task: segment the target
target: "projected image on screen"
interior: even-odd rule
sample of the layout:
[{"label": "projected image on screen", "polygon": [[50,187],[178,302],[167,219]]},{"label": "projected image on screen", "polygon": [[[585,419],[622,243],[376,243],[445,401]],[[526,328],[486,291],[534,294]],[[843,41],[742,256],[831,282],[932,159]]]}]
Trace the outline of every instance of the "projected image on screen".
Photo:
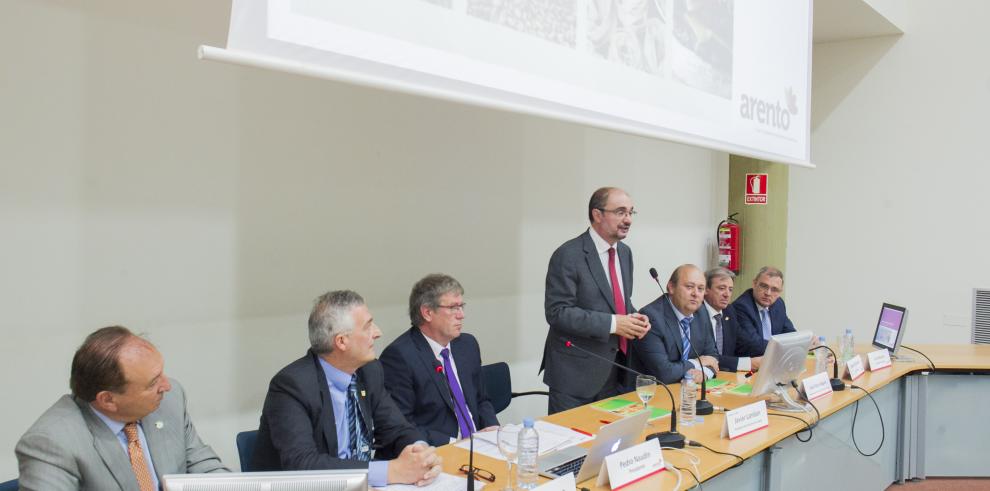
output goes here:
[{"label": "projected image on screen", "polygon": [[609,61],[614,62],[655,75],[663,75],[665,55],[665,47],[664,42],[667,31],[667,16],[662,7],[666,2],[662,0],[587,0],[586,5],[588,50],[593,54]]},{"label": "projected image on screen", "polygon": [[675,79],[687,85],[724,98],[730,98],[732,90],[733,54],[733,2],[729,0],[673,0],[673,42],[670,48],[670,61],[672,73]]},{"label": "projected image on screen", "polygon": [[467,0],[467,11],[468,15],[544,39],[553,43],[573,48],[576,43],[576,28],[577,20],[575,0]]}]

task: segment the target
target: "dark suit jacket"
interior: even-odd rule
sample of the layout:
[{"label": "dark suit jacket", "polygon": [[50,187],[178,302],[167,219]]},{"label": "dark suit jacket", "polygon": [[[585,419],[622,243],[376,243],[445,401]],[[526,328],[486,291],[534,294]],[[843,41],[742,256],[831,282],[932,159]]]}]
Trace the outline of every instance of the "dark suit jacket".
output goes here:
[{"label": "dark suit jacket", "polygon": [[[758,311],[758,307],[753,294],[752,287],[734,301],[731,306],[735,309],[741,328],[750,332],[760,339],[763,339],[762,330],[762,325]],[[771,334],[775,335],[797,331],[787,316],[785,304],[782,298],[778,298],[769,308],[769,312],[771,324]]]},{"label": "dark suit jacket", "polygon": [[[15,450],[19,465],[20,490],[30,491],[37,490],[114,490],[139,491],[139,486],[128,457],[117,437],[92,410],[87,402],[65,394],[36,421],[17,443]],[[152,461],[159,478],[166,474],[224,472],[228,471],[211,448],[201,441],[186,409],[185,392],[178,382],[170,379],[173,389],[165,394],[158,409],[143,418],[141,422]]]},{"label": "dark suit jacket", "polygon": [[[551,388],[576,397],[587,398],[596,395],[604,386],[612,368],[609,363],[565,346],[567,340],[608,360],[614,360],[618,347],[618,337],[609,333],[612,315],[616,312],[607,272],[603,267],[591,237],[590,229],[581,235],[562,244],[551,256],[546,277],[545,314],[549,328],[540,370],[545,370],[543,381]],[[619,241],[616,248],[620,264],[627,313],[636,312],[631,303],[633,268],[632,253],[629,247]]]},{"label": "dark suit jacket", "polygon": [[[368,462],[338,458],[336,425],[327,379],[315,353],[309,350],[306,355],[288,365],[275,375],[271,381],[263,408],[257,442],[253,458],[253,466],[259,471],[340,469],[351,468],[368,468]],[[361,411],[367,426],[371,431],[377,460],[391,458],[399,454],[403,448],[419,439],[417,430],[406,421],[385,389],[383,371],[379,361],[372,361],[357,371],[360,400]]]},{"label": "dark suit jacket", "polygon": [[[737,314],[732,305],[728,305],[722,312],[723,318],[722,322],[723,330],[723,351],[717,356],[720,371],[736,372],[738,364],[738,358],[746,357],[762,356],[767,346],[767,342],[749,331],[741,328]],[[714,341],[714,332],[711,319],[711,312],[704,303],[698,313],[703,315],[707,331],[711,333]]]},{"label": "dark suit jacket", "polygon": [[[436,372],[436,367],[440,365],[424,336],[417,327],[412,327],[392,342],[381,354],[380,361],[384,368],[387,388],[396,404],[407,420],[416,426],[424,440],[435,446],[447,445],[451,437],[457,438],[459,430],[456,414],[445,374]],[[470,334],[462,333],[449,344],[456,368],[459,382],[476,429],[498,425],[494,409],[487,395],[482,378],[480,349],[476,339]]]},{"label": "dark suit jacket", "polygon": [[[643,339],[632,341],[629,359],[631,368],[655,376],[667,384],[679,382],[688,370],[693,369],[694,365],[689,361],[682,361],[682,337],[678,319],[668,299],[668,295],[663,295],[639,311],[650,318],[651,328]],[[710,327],[706,328],[706,324],[703,319],[705,314],[699,315],[700,309],[693,317],[691,324],[691,342],[694,353],[688,354],[691,359],[700,355],[718,356]]]}]

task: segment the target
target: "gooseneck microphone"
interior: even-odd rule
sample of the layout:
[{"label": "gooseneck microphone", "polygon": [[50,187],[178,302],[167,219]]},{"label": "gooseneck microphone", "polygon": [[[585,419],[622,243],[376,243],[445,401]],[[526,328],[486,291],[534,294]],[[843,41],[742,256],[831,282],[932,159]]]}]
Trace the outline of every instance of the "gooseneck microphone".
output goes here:
[{"label": "gooseneck microphone", "polygon": [[666,294],[665,290],[661,284],[657,270],[652,267],[648,270],[651,276],[658,285],[660,287],[662,294]]},{"label": "gooseneck microphone", "polygon": [[[469,430],[468,434],[469,442],[469,459],[467,477],[467,491],[475,491],[475,468],[473,464],[474,450],[474,445],[473,434]],[[443,384],[447,389],[448,395],[454,407],[458,418],[462,418],[466,422],[470,420],[467,415],[460,410],[452,393],[448,383],[446,376]],[[438,360],[434,360],[434,369],[438,375],[445,375],[444,369]],[[469,429],[472,426],[466,423],[466,425]]]},{"label": "gooseneck microphone", "polygon": [[833,369],[833,378],[830,379],[830,383],[832,387],[833,391],[841,391],[845,389],[845,385],[839,377],[838,373],[840,360],[834,351],[828,345],[820,345],[809,349],[809,352],[812,351],[823,348],[828,350],[832,355],[835,361]]},{"label": "gooseneck microphone", "polygon": [[638,376],[647,377],[657,382],[665,388],[671,401],[671,420],[670,431],[659,432],[648,435],[645,439],[656,439],[662,447],[684,448],[685,442],[685,437],[676,431],[677,414],[674,399],[672,393],[666,383],[651,375],[647,375],[615,362],[578,346],[566,339],[564,345],[568,348],[574,348],[591,356],[609,363],[614,366]]}]

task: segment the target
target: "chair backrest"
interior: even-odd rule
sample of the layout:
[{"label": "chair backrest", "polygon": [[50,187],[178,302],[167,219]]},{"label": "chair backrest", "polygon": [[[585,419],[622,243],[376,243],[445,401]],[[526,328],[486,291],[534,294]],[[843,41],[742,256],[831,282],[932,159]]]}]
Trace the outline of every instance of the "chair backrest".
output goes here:
[{"label": "chair backrest", "polygon": [[511,378],[509,367],[505,361],[482,366],[482,375],[487,393],[496,413],[499,413],[508,407],[512,399]]},{"label": "chair backrest", "polygon": [[251,466],[258,433],[257,429],[238,433],[236,437],[236,443],[238,451],[240,463],[241,472],[252,472]]},{"label": "chair backrest", "polygon": [[18,491],[18,481],[19,480],[16,479],[0,483],[0,491]]}]

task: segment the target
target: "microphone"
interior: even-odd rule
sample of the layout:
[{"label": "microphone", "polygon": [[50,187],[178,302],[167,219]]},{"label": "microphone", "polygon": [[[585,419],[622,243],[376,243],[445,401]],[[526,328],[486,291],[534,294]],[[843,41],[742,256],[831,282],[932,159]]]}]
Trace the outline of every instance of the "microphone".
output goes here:
[{"label": "microphone", "polygon": [[648,435],[645,439],[656,439],[662,447],[684,448],[685,442],[685,437],[676,431],[677,414],[674,399],[672,393],[666,383],[651,375],[647,375],[620,364],[582,348],[576,345],[569,340],[565,340],[565,346],[569,348],[574,348],[596,358],[607,362],[621,369],[639,376],[647,377],[657,382],[665,388],[671,401],[671,420],[670,431],[659,432]]},{"label": "microphone", "polygon": [[[474,446],[473,433],[468,432],[469,444],[469,459],[467,477],[467,491],[475,491],[475,468],[473,464],[474,450]],[[447,380],[444,380],[444,385],[447,389],[448,395],[453,404],[458,418],[461,418],[465,421],[471,421],[468,417],[460,411],[451,391]],[[443,367],[438,360],[434,360],[434,369],[438,375],[443,375],[444,371]],[[471,425],[466,425],[470,428]]]},{"label": "microphone", "polygon": [[662,285],[661,284],[657,270],[652,267],[648,270],[651,276],[658,285],[660,287],[662,294],[666,294]]},{"label": "microphone", "polygon": [[840,361],[835,352],[827,345],[819,345],[808,350],[812,351],[823,348],[828,350],[832,355],[835,361],[833,372],[833,378],[830,379],[830,383],[832,387],[833,391],[841,391],[845,389],[845,385],[839,377],[838,373]]}]

